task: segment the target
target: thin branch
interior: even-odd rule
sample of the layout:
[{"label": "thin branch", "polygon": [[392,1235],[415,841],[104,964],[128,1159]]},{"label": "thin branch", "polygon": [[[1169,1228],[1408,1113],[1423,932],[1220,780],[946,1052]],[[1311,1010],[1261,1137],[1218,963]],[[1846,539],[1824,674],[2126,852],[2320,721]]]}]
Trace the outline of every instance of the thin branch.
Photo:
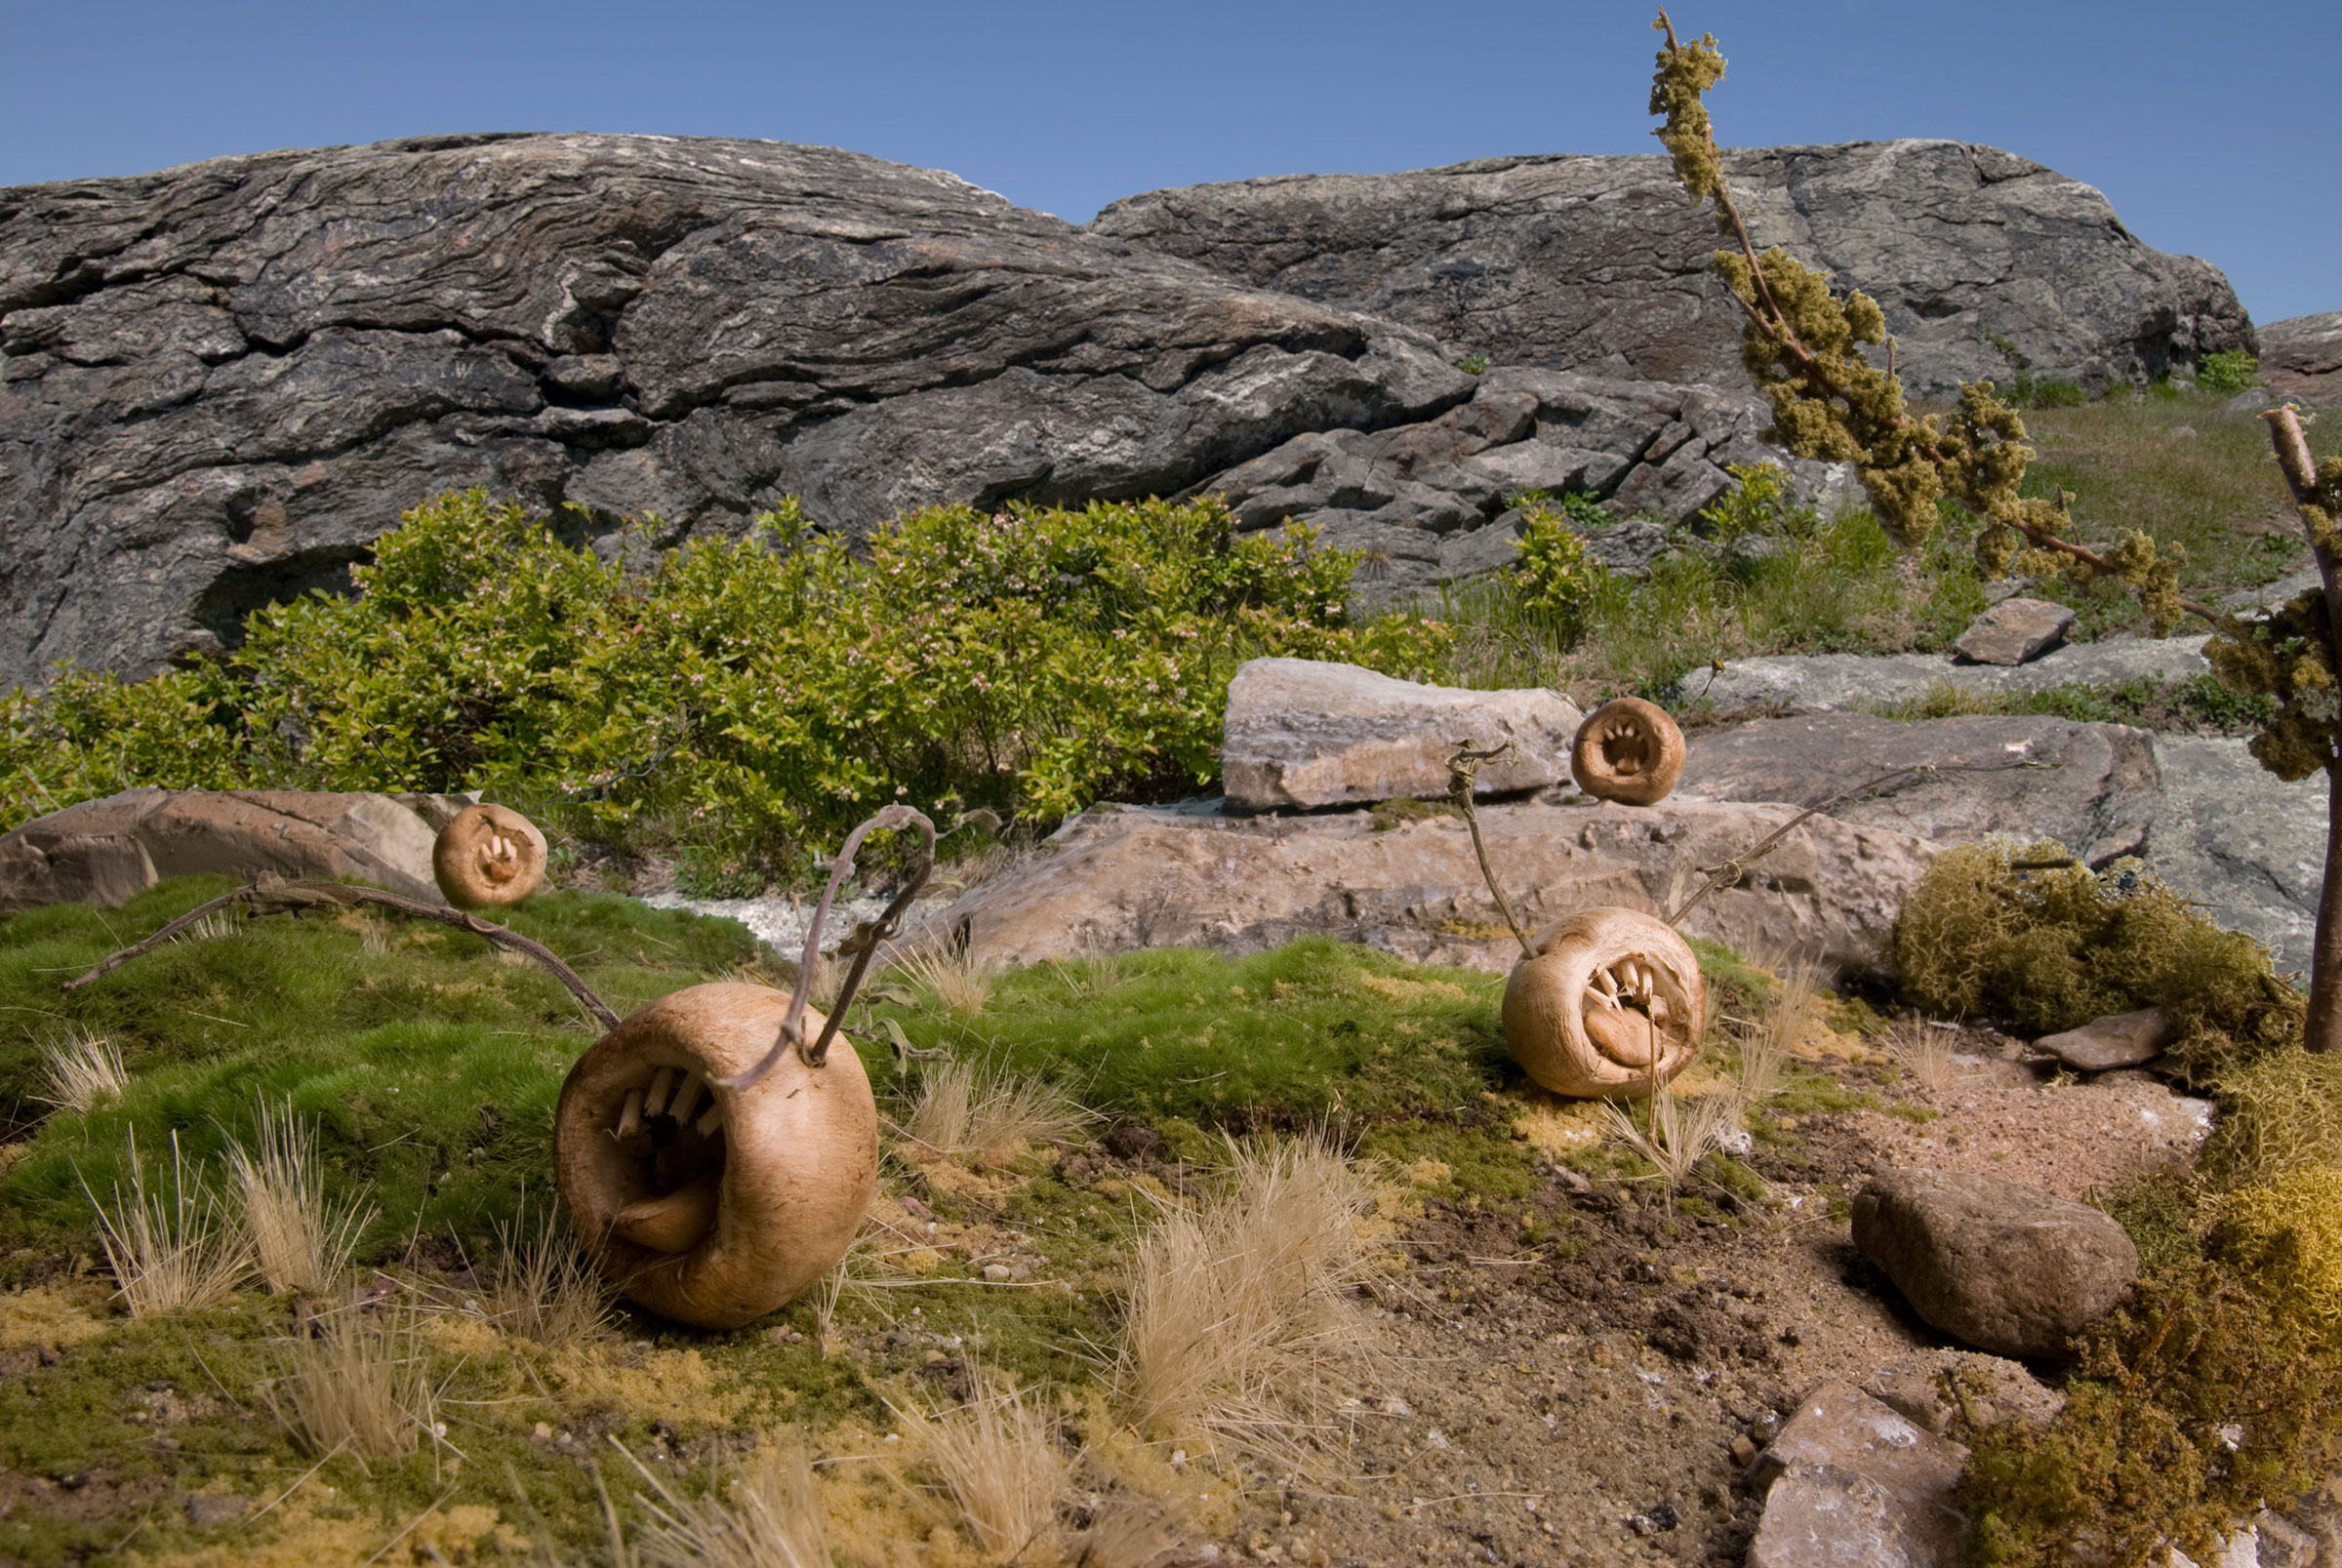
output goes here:
[{"label": "thin branch", "polygon": [[540,944],[509,929],[445,905],[433,905],[375,888],[315,880],[289,881],[264,872],[254,883],[215,900],[169,924],[145,940],[108,956],[88,972],[61,985],[63,992],[71,992],[156,946],[203,915],[233,903],[246,903],[257,915],[326,906],[382,906],[414,918],[425,919],[478,936],[495,945],[526,955],[547,969],[606,1029],[616,1029],[621,1020],[563,960]]},{"label": "thin branch", "polygon": [[1990,773],[2059,766],[2059,764],[2024,761],[2014,763],[1966,765],[1923,763],[1897,769],[1868,781],[1805,810],[1716,869],[1707,883],[1663,918],[1670,926],[1679,925],[1689,912],[1712,894],[1737,884],[1750,865],[1773,850],[1789,834],[1809,820],[1850,800],[1863,797],[1908,776],[1914,781],[1940,773]]},{"label": "thin branch", "polygon": [[1536,957],[1534,945],[1514,914],[1494,875],[1485,849],[1476,814],[1474,790],[1478,770],[1485,762],[1512,754],[1515,750],[1511,743],[1493,749],[1476,749],[1470,738],[1457,743],[1459,748],[1449,759],[1451,797],[1457,803],[1467,823],[1483,878],[1497,905],[1523,950],[1524,958]]},{"label": "thin branch", "polygon": [[[897,922],[925,885],[933,869],[937,833],[930,818],[906,804],[888,806],[853,829],[830,867],[830,874],[807,930],[795,985],[774,1045],[756,1065],[730,1079],[714,1080],[732,1091],[747,1090],[770,1073],[789,1048],[797,1048],[808,1066],[822,1067],[843,1013],[851,1004],[873,954],[895,932]],[[803,1021],[821,957],[821,936],[837,890],[855,869],[854,856],[868,832],[916,824],[923,834],[920,862],[875,923],[863,935],[854,962],[816,1040],[806,1045]]]}]

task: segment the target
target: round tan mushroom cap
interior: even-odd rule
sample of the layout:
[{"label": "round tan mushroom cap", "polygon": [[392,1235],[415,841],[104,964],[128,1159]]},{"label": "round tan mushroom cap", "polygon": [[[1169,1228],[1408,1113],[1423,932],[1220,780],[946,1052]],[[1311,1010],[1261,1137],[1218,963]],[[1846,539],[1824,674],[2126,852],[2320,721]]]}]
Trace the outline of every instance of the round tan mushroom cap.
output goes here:
[{"label": "round tan mushroom cap", "polygon": [[[681,1324],[708,1330],[735,1329],[785,1304],[815,1284],[850,1248],[875,1189],[878,1154],[876,1106],[861,1060],[849,1042],[837,1036],[818,1069],[791,1049],[768,1075],[745,1091],[721,1083],[758,1063],[777,1038],[789,997],[776,989],[738,983],[709,983],[669,994],[629,1016],[578,1061],[563,1088],[554,1116],[555,1173],[575,1228],[614,1286],[644,1308]],[[809,1010],[804,1021],[808,1039],[817,1037],[825,1020]],[[650,1114],[645,1093],[670,1112],[664,1122]]]},{"label": "round tan mushroom cap", "polygon": [[1695,955],[1676,930],[1649,913],[1618,907],[1596,907],[1564,918],[1538,942],[1536,954],[1514,966],[1502,1002],[1502,1026],[1511,1053],[1534,1081],[1555,1093],[1580,1097],[1635,1098],[1667,1083],[1695,1058],[1705,1027],[1705,987]]},{"label": "round tan mushroom cap", "polygon": [[1621,698],[1604,704],[1584,720],[1574,738],[1571,758],[1573,777],[1582,790],[1598,798],[1637,806],[1655,805],[1674,789],[1687,758],[1685,740],[1674,720],[1657,705],[1636,698]]},{"label": "round tan mushroom cap", "polygon": [[538,887],[546,866],[547,849],[544,834],[524,816],[500,804],[478,804],[464,809],[439,833],[433,849],[433,871],[438,886],[449,904],[465,910],[517,905]]}]

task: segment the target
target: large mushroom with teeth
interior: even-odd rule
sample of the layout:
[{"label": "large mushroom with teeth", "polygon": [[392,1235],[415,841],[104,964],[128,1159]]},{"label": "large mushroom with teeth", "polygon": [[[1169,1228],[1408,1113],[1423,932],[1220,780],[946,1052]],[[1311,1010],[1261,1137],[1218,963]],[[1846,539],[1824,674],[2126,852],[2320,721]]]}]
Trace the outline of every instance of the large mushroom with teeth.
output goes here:
[{"label": "large mushroom with teeth", "polygon": [[[874,1192],[878,1155],[876,1106],[863,1063],[833,1024],[849,1006],[873,954],[893,933],[932,870],[936,834],[931,821],[907,805],[887,807],[849,833],[807,928],[794,993],[740,983],[700,984],[650,1003],[615,1026],[573,1066],[555,1109],[556,1178],[574,1226],[606,1277],[638,1306],[679,1323],[711,1331],[738,1328],[800,1296],[846,1255]],[[808,983],[819,967],[824,922],[868,832],[908,825],[923,835],[914,869],[867,934],[827,1018],[808,1007]]]},{"label": "large mushroom with teeth", "polygon": [[1683,1069],[1695,1056],[1705,1027],[1705,989],[1695,955],[1673,927],[1652,915],[1621,907],[1597,907],[1571,914],[1546,933],[1510,976],[1502,1006],[1502,1028],[1512,1053],[1534,1081],[1558,1094],[1580,1097],[1633,1098],[1650,1094]]},{"label": "large mushroom with teeth", "polygon": [[[878,1122],[872,1093],[858,1054],[840,1038],[818,1065],[784,1043],[789,995],[761,985],[716,982],[677,991],[634,1013],[580,1059],[563,1088],[555,1117],[556,1176],[574,1224],[607,1276],[632,1301],[672,1321],[712,1331],[739,1327],[801,1295],[846,1253],[875,1189]],[[805,1010],[803,1032],[825,1032],[823,1015]]]},{"label": "large mushroom with teeth", "polygon": [[1583,790],[1598,798],[1635,806],[1655,805],[1673,790],[1685,765],[1687,750],[1680,729],[1664,709],[1644,700],[1629,697],[1607,702],[1585,719],[1573,739],[1571,757],[1573,777]]}]

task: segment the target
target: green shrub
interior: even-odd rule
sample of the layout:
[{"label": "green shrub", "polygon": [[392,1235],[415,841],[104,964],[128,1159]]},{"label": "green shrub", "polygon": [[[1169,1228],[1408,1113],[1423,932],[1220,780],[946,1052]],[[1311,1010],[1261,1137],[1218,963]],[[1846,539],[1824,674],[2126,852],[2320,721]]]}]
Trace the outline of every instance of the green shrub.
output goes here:
[{"label": "green shrub", "polygon": [[[1716,539],[1728,540],[1747,534],[1772,534],[1788,531],[1793,509],[1788,506],[1788,476],[1785,469],[1770,461],[1750,464],[1727,464],[1727,471],[1735,481],[1733,488],[1698,513]],[[1808,508],[1800,519],[1806,526],[1797,531],[1808,534],[1815,519]]]},{"label": "green shrub", "polygon": [[1490,367],[1491,362],[1486,355],[1474,353],[1465,356],[1456,362],[1456,368],[1468,375],[1478,376],[1485,374]]},{"label": "green shrub", "polygon": [[2242,391],[2258,382],[2258,362],[2255,356],[2241,350],[2225,350],[2204,356],[2198,365],[2196,380],[2200,389],[2214,393],[2233,393]]},{"label": "green shrub", "polygon": [[135,683],[71,676],[49,697],[10,699],[0,791],[13,819],[127,783],[490,791],[577,833],[613,842],[683,842],[745,884],[897,797],[945,808],[981,805],[1034,823],[1060,818],[1110,792],[1151,799],[1214,778],[1226,686],[1239,662],[1266,654],[1342,660],[1403,675],[1429,672],[1445,650],[1445,627],[1396,616],[1353,625],[1344,603],[1354,557],[1315,547],[1307,529],[1239,539],[1217,502],[928,509],[876,530],[861,544],[806,532],[792,504],[760,518],[753,535],[652,550],[650,524],[608,560],[558,538],[548,520],[473,491],[420,506],[383,540],[346,599],[321,595],[257,612],[236,660]]},{"label": "green shrub", "polygon": [[2234,1191],[2221,1202],[2212,1243],[2287,1313],[2322,1324],[2330,1333],[2342,1329],[2342,1162],[2296,1165]]},{"label": "green shrub", "polygon": [[1539,502],[1527,505],[1518,545],[1521,555],[1516,595],[1518,605],[1527,614],[1548,623],[1563,647],[1575,642],[1584,632],[1591,613],[1601,594],[1608,575],[1603,566],[1588,554],[1578,516]]},{"label": "green shrub", "polygon": [[1967,1543],[1969,1561],[1995,1568],[2048,1568],[2083,1560],[2138,1568],[2167,1540],[2200,1561],[2214,1561],[2216,1543],[2269,1500],[2295,1496],[2323,1476],[2342,1453],[2342,1434],[2330,1394],[2342,1356],[2299,1315],[2282,1310],[2219,1266],[2190,1263],[2144,1278],[2133,1301],[2087,1332],[2064,1410],[2044,1427],[2017,1418],[1974,1432],[1958,1495],[1972,1521]]},{"label": "green shrub", "polygon": [[2073,381],[2061,378],[2035,379],[2027,370],[2019,369],[2015,375],[2012,399],[2016,406],[2029,409],[2041,409],[2079,407],[2088,402],[2087,390]]},{"label": "green shrub", "polygon": [[2300,1041],[2305,1010],[2303,997],[2274,973],[2268,948],[2246,935],[2219,929],[2177,893],[2126,864],[2102,876],[2069,861],[2062,846],[2046,842],[2021,849],[2005,838],[1945,850],[1907,899],[1892,939],[1893,958],[1907,1001],[1938,1017],[1999,1017],[2035,1035],[2075,1027],[2096,1017],[2156,1005],[2170,1011],[2180,1031],[2173,1055],[2195,1071],[2216,1072]]},{"label": "green shrub", "polygon": [[2231,1186],[2244,1185],[2306,1166],[2342,1166],[2342,1057],[2294,1047],[2275,1051],[2218,1075],[2211,1084],[2222,1109],[2199,1165],[2210,1177]]}]

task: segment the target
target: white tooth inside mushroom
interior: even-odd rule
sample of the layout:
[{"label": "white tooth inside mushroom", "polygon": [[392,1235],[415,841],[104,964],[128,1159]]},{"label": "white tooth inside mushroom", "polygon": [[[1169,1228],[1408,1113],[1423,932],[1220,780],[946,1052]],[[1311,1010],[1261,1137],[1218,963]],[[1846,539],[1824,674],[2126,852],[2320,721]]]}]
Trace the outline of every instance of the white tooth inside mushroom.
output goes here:
[{"label": "white tooth inside mushroom", "polygon": [[704,1137],[712,1136],[723,1124],[723,1111],[720,1102],[711,1105],[695,1125],[698,1133]]},{"label": "white tooth inside mushroom", "polygon": [[696,1108],[704,1086],[703,1081],[697,1072],[687,1074],[668,1107],[668,1112],[680,1123],[688,1121]]},{"label": "white tooth inside mushroom", "polygon": [[659,1115],[664,1111],[668,1097],[674,1085],[675,1073],[673,1067],[662,1066],[655,1071],[644,1101],[643,1111],[646,1115]]},{"label": "white tooth inside mushroom", "polygon": [[637,1089],[628,1091],[624,1102],[615,1136],[623,1139],[634,1135],[640,1128],[644,1103],[642,1090]]}]

